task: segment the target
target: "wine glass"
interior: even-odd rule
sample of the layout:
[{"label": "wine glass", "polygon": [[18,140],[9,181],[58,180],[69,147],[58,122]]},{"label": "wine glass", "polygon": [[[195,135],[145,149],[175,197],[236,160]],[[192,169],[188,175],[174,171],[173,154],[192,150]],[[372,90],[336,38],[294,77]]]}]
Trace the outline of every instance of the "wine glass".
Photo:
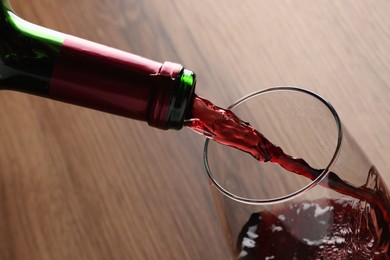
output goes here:
[{"label": "wine glass", "polygon": [[229,107],[235,114],[258,130],[271,144],[271,149],[278,149],[281,159],[273,162],[259,162],[249,155],[231,147],[218,144],[212,140],[206,140],[204,151],[204,162],[209,178],[210,187],[225,237],[232,255],[237,259],[383,259],[389,258],[389,221],[390,203],[388,191],[378,172],[355,141],[343,127],[335,110],[327,101],[315,93],[295,87],[276,87],[253,93],[239,100]]}]

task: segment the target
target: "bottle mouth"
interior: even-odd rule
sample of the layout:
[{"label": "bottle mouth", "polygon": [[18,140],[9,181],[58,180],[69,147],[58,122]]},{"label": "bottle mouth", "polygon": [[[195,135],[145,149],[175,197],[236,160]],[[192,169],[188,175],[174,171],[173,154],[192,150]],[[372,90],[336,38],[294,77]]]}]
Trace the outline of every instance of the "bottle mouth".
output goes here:
[{"label": "bottle mouth", "polygon": [[187,69],[183,69],[181,73],[179,74],[177,82],[174,87],[172,95],[167,113],[166,127],[169,129],[173,129],[180,130],[183,126],[185,117],[191,110],[191,105],[193,100],[195,87],[196,83],[196,78],[195,73]]}]

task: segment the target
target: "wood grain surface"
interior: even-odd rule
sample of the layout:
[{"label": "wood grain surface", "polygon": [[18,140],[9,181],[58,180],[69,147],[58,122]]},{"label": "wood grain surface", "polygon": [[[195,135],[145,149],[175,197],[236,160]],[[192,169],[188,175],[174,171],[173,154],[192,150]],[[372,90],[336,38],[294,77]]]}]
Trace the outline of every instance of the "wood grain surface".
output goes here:
[{"label": "wood grain surface", "polygon": [[[230,259],[217,218],[202,161],[203,138],[186,129],[179,131],[163,131],[151,128],[145,123],[19,93],[0,91],[0,259]],[[297,85],[315,91],[329,100],[337,109],[344,124],[358,141],[390,185],[390,137],[390,16],[390,0],[347,0],[343,1],[281,0],[245,1],[227,0],[201,1],[179,0],[28,0],[11,0],[15,12],[27,20],[53,29],[101,43],[160,61],[168,60],[181,63],[198,74],[197,93],[224,107],[242,96],[261,88],[283,85]]]}]

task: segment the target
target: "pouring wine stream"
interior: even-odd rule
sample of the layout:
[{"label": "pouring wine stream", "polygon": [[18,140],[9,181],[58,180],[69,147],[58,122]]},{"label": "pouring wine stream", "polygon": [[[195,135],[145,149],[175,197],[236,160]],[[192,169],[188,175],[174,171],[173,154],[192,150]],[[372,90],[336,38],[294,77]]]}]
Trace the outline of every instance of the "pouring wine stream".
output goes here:
[{"label": "pouring wine stream", "polygon": [[[208,138],[212,139],[218,143],[229,146],[250,154],[257,160],[261,162],[271,162],[279,165],[288,171],[308,178],[313,181],[325,170],[323,169],[316,169],[311,167],[304,159],[293,157],[284,153],[282,149],[271,142],[263,135],[255,129],[248,123],[243,121],[235,115],[232,111],[215,106],[212,102],[195,95],[192,112],[192,118],[186,121],[186,126]],[[386,192],[380,190],[374,190],[368,187],[364,186],[357,187],[343,180],[335,172],[329,172],[327,176],[327,182],[321,181],[319,184],[324,187],[329,188],[337,192],[357,199],[362,201],[366,201],[380,210],[383,220],[389,223],[389,217],[386,208],[390,208],[390,206],[385,198],[387,196]],[[374,166],[369,171],[375,171]]]}]

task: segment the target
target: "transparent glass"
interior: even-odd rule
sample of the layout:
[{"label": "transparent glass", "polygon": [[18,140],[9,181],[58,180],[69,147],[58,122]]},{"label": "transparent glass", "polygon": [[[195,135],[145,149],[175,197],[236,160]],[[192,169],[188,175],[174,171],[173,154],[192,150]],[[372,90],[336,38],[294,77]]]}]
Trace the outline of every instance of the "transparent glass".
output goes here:
[{"label": "transparent glass", "polygon": [[319,174],[311,178],[288,171],[276,163],[260,162],[249,155],[235,149],[218,144],[210,139],[206,141],[204,152],[205,167],[210,178],[210,186],[224,233],[233,257],[239,259],[389,259],[389,215],[390,205],[388,191],[375,168],[355,141],[342,126],[334,108],[323,98],[309,91],[293,87],[279,87],[258,91],[236,102],[230,108],[235,114],[252,125],[272,143],[294,158],[295,166],[299,167],[303,160]]}]

